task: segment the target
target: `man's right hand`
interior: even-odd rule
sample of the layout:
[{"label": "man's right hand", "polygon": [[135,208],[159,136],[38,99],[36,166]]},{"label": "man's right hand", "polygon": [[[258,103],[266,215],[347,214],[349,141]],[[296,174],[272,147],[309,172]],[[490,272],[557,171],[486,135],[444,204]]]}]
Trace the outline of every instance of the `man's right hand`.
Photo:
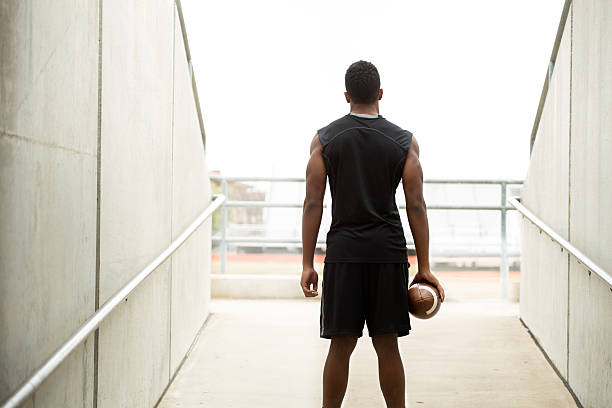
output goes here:
[{"label": "man's right hand", "polygon": [[440,295],[441,301],[442,302],[444,301],[445,297],[444,289],[443,288],[439,281],[432,272],[428,269],[421,269],[417,272],[409,286],[409,287],[415,284],[415,283],[419,283],[423,282],[428,283],[434,286],[438,291]]},{"label": "man's right hand", "polygon": [[304,267],[302,272],[300,285],[306,297],[316,297],[318,294],[318,275],[316,271],[313,267]]}]

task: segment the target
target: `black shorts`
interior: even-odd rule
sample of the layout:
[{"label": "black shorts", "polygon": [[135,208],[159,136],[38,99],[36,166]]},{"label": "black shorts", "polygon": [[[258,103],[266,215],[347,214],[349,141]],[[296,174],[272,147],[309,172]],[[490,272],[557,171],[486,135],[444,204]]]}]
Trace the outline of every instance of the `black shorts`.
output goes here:
[{"label": "black shorts", "polygon": [[320,313],[320,337],[327,338],[340,334],[349,334],[361,337],[365,321],[370,336],[388,333],[397,333],[398,337],[407,335],[411,328],[408,307],[408,263],[325,263],[323,271],[322,293]]}]

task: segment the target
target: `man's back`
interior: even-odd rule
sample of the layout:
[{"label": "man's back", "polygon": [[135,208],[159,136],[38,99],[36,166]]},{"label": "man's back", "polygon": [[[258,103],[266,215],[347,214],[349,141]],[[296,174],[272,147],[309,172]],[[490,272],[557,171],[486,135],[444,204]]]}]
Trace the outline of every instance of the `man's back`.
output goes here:
[{"label": "man's back", "polygon": [[347,114],[317,132],[322,148],[322,153],[329,181],[332,198],[332,224],[327,236],[327,247],[326,262],[407,262],[406,243],[395,199],[396,190],[402,177],[402,172],[412,138],[412,134],[388,121],[381,116]]},{"label": "man's back", "polygon": [[378,358],[380,386],[388,407],[405,408],[405,378],[397,340],[410,333],[408,286],[409,274],[405,239],[394,195],[401,179],[403,187],[407,213],[417,255],[419,270],[413,279],[414,283],[427,282],[435,286],[444,300],[443,288],[429,269],[429,235],[426,209],[422,188],[423,181],[418,144],[411,134],[380,116],[378,103],[383,94],[377,69],[371,62],[357,61],[346,70],[344,99],[350,104],[350,113],[319,130],[310,144],[310,156],[306,169],[306,189],[302,217],[302,271],[300,285],[306,297],[318,296],[318,274],[314,267],[314,255],[322,214],[327,178],[332,192],[332,224],[327,236],[327,249],[324,267],[320,308],[320,338],[332,339],[323,374],[323,408],[340,408],[346,391],[350,356],[366,325]]}]

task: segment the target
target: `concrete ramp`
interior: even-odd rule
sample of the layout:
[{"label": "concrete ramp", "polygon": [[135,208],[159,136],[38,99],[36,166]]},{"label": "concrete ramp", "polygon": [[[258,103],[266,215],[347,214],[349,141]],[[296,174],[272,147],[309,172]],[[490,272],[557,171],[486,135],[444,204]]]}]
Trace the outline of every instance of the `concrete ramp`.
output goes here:
[{"label": "concrete ramp", "polygon": [[[198,407],[286,407],[305,408],[320,407],[322,399],[322,373],[329,341],[318,337],[319,300],[227,300],[213,299],[209,319],[197,342],[160,404],[159,408]],[[399,340],[406,374],[407,401],[410,407],[460,408],[493,407],[533,408],[537,407],[576,408],[574,400],[519,320],[517,304],[500,301],[446,302],[437,317],[426,321],[412,319],[413,331]],[[351,361],[349,380],[344,406],[369,408],[385,406],[378,382],[377,359],[365,327],[364,336],[359,340]]]}]

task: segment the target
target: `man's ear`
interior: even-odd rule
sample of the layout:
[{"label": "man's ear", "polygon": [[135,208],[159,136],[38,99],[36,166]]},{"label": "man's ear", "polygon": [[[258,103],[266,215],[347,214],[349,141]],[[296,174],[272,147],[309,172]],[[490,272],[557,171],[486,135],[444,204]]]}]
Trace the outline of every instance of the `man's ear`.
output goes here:
[{"label": "man's ear", "polygon": [[379,89],[378,98],[378,100],[381,100],[383,95],[383,89],[381,89],[383,88]]},{"label": "man's ear", "polygon": [[348,92],[345,91],[344,94],[345,98],[347,103],[350,103],[351,101],[350,97],[348,93]]}]

